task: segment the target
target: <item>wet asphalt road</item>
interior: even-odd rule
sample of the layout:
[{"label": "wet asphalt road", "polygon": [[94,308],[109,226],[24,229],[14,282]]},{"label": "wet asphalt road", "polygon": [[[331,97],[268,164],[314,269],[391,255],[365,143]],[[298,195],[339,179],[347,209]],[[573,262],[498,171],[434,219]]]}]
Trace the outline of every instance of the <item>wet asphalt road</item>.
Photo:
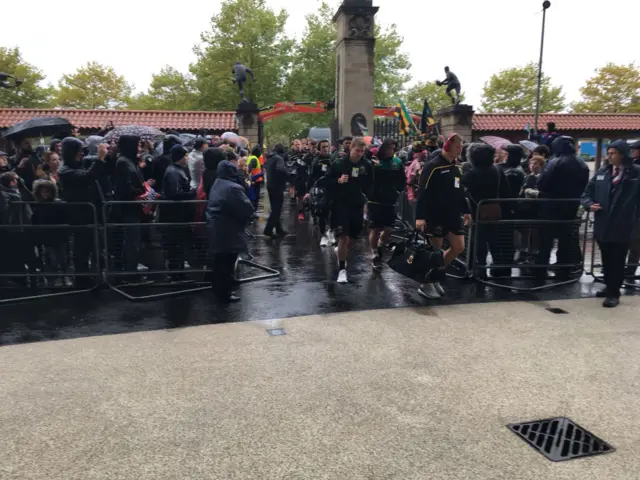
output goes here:
[{"label": "wet asphalt road", "polygon": [[[285,229],[290,233],[283,240],[274,240],[258,235],[249,244],[257,262],[282,271],[280,277],[243,284],[238,290],[243,302],[231,305],[220,305],[209,292],[192,293],[169,299],[140,302],[131,302],[109,290],[10,305],[0,306],[0,345],[53,340],[220,323],[274,319],[295,316],[398,307],[423,307],[436,303],[418,296],[416,283],[397,274],[385,266],[381,273],[372,273],[366,241],[362,240],[350,257],[348,265],[350,284],[336,285],[337,265],[332,249],[319,247],[317,234],[308,221],[299,223],[288,206],[283,215]],[[597,289],[586,278],[580,283],[539,293],[517,293],[485,286],[474,281],[449,279],[446,285],[448,296],[438,304],[481,303],[499,301],[546,301],[551,305],[554,300],[592,296]],[[263,230],[265,219],[261,217],[251,229],[257,234]]]}]

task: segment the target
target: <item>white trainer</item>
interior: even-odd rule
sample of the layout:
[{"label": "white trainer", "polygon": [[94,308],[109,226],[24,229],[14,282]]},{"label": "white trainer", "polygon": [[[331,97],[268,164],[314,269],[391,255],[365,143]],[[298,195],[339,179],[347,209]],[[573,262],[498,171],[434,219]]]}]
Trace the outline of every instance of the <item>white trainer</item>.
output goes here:
[{"label": "white trainer", "polygon": [[323,235],[321,239],[320,244],[321,247],[325,247],[329,245],[329,239],[327,235],[325,235],[327,234]]},{"label": "white trainer", "polygon": [[419,288],[418,293],[423,296],[429,299],[438,299],[442,298],[441,296],[436,289],[436,288],[433,283],[426,283]]},{"label": "white trainer", "polygon": [[341,284],[345,284],[349,282],[348,281],[346,269],[341,269],[339,272],[337,280],[337,283]]}]

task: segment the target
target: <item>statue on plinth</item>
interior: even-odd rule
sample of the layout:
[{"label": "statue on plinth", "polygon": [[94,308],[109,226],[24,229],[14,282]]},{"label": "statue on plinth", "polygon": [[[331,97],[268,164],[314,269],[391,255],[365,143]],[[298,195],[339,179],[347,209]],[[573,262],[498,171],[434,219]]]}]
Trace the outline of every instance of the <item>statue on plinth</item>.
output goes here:
[{"label": "statue on plinth", "polygon": [[244,85],[247,80],[247,73],[251,76],[252,80],[255,81],[255,76],[251,69],[239,62],[237,62],[232,69],[233,81],[235,83],[237,83],[243,102],[248,102],[248,98],[247,100],[244,89]]},{"label": "statue on plinth", "polygon": [[[445,80],[441,81],[436,81],[437,86],[447,85],[446,93],[450,98],[454,105],[460,104],[461,85],[459,80],[457,76],[450,70],[448,66],[445,66],[444,71],[445,69],[446,76]],[[452,91],[456,91],[456,97],[452,96]]]}]

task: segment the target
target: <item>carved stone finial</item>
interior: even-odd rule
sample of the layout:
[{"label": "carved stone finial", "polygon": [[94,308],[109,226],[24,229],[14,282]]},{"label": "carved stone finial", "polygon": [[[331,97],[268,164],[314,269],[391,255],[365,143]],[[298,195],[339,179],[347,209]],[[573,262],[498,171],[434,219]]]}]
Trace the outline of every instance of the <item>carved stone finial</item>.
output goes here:
[{"label": "carved stone finial", "polygon": [[355,15],[350,18],[349,23],[349,36],[355,38],[371,38],[373,34],[371,26],[371,19],[368,17],[360,15]]}]

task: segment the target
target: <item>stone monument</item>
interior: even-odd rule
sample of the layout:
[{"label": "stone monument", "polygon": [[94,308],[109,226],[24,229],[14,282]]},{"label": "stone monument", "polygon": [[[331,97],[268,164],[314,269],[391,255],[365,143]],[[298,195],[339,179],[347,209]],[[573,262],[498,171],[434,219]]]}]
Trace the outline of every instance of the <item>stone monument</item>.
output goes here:
[{"label": "stone monument", "polygon": [[[372,5],[372,0],[344,0],[334,16],[333,20],[337,28],[335,114],[338,136],[363,134],[359,130],[363,127],[368,129],[368,134],[372,134],[373,126],[374,92],[373,86],[374,72],[374,17],[379,8]],[[362,125],[364,117],[366,125]]]},{"label": "stone monument", "polygon": [[440,123],[440,133],[446,137],[455,132],[461,135],[465,142],[472,142],[472,127],[474,111],[472,105],[460,104],[456,104],[444,108],[437,111],[434,118]]}]

